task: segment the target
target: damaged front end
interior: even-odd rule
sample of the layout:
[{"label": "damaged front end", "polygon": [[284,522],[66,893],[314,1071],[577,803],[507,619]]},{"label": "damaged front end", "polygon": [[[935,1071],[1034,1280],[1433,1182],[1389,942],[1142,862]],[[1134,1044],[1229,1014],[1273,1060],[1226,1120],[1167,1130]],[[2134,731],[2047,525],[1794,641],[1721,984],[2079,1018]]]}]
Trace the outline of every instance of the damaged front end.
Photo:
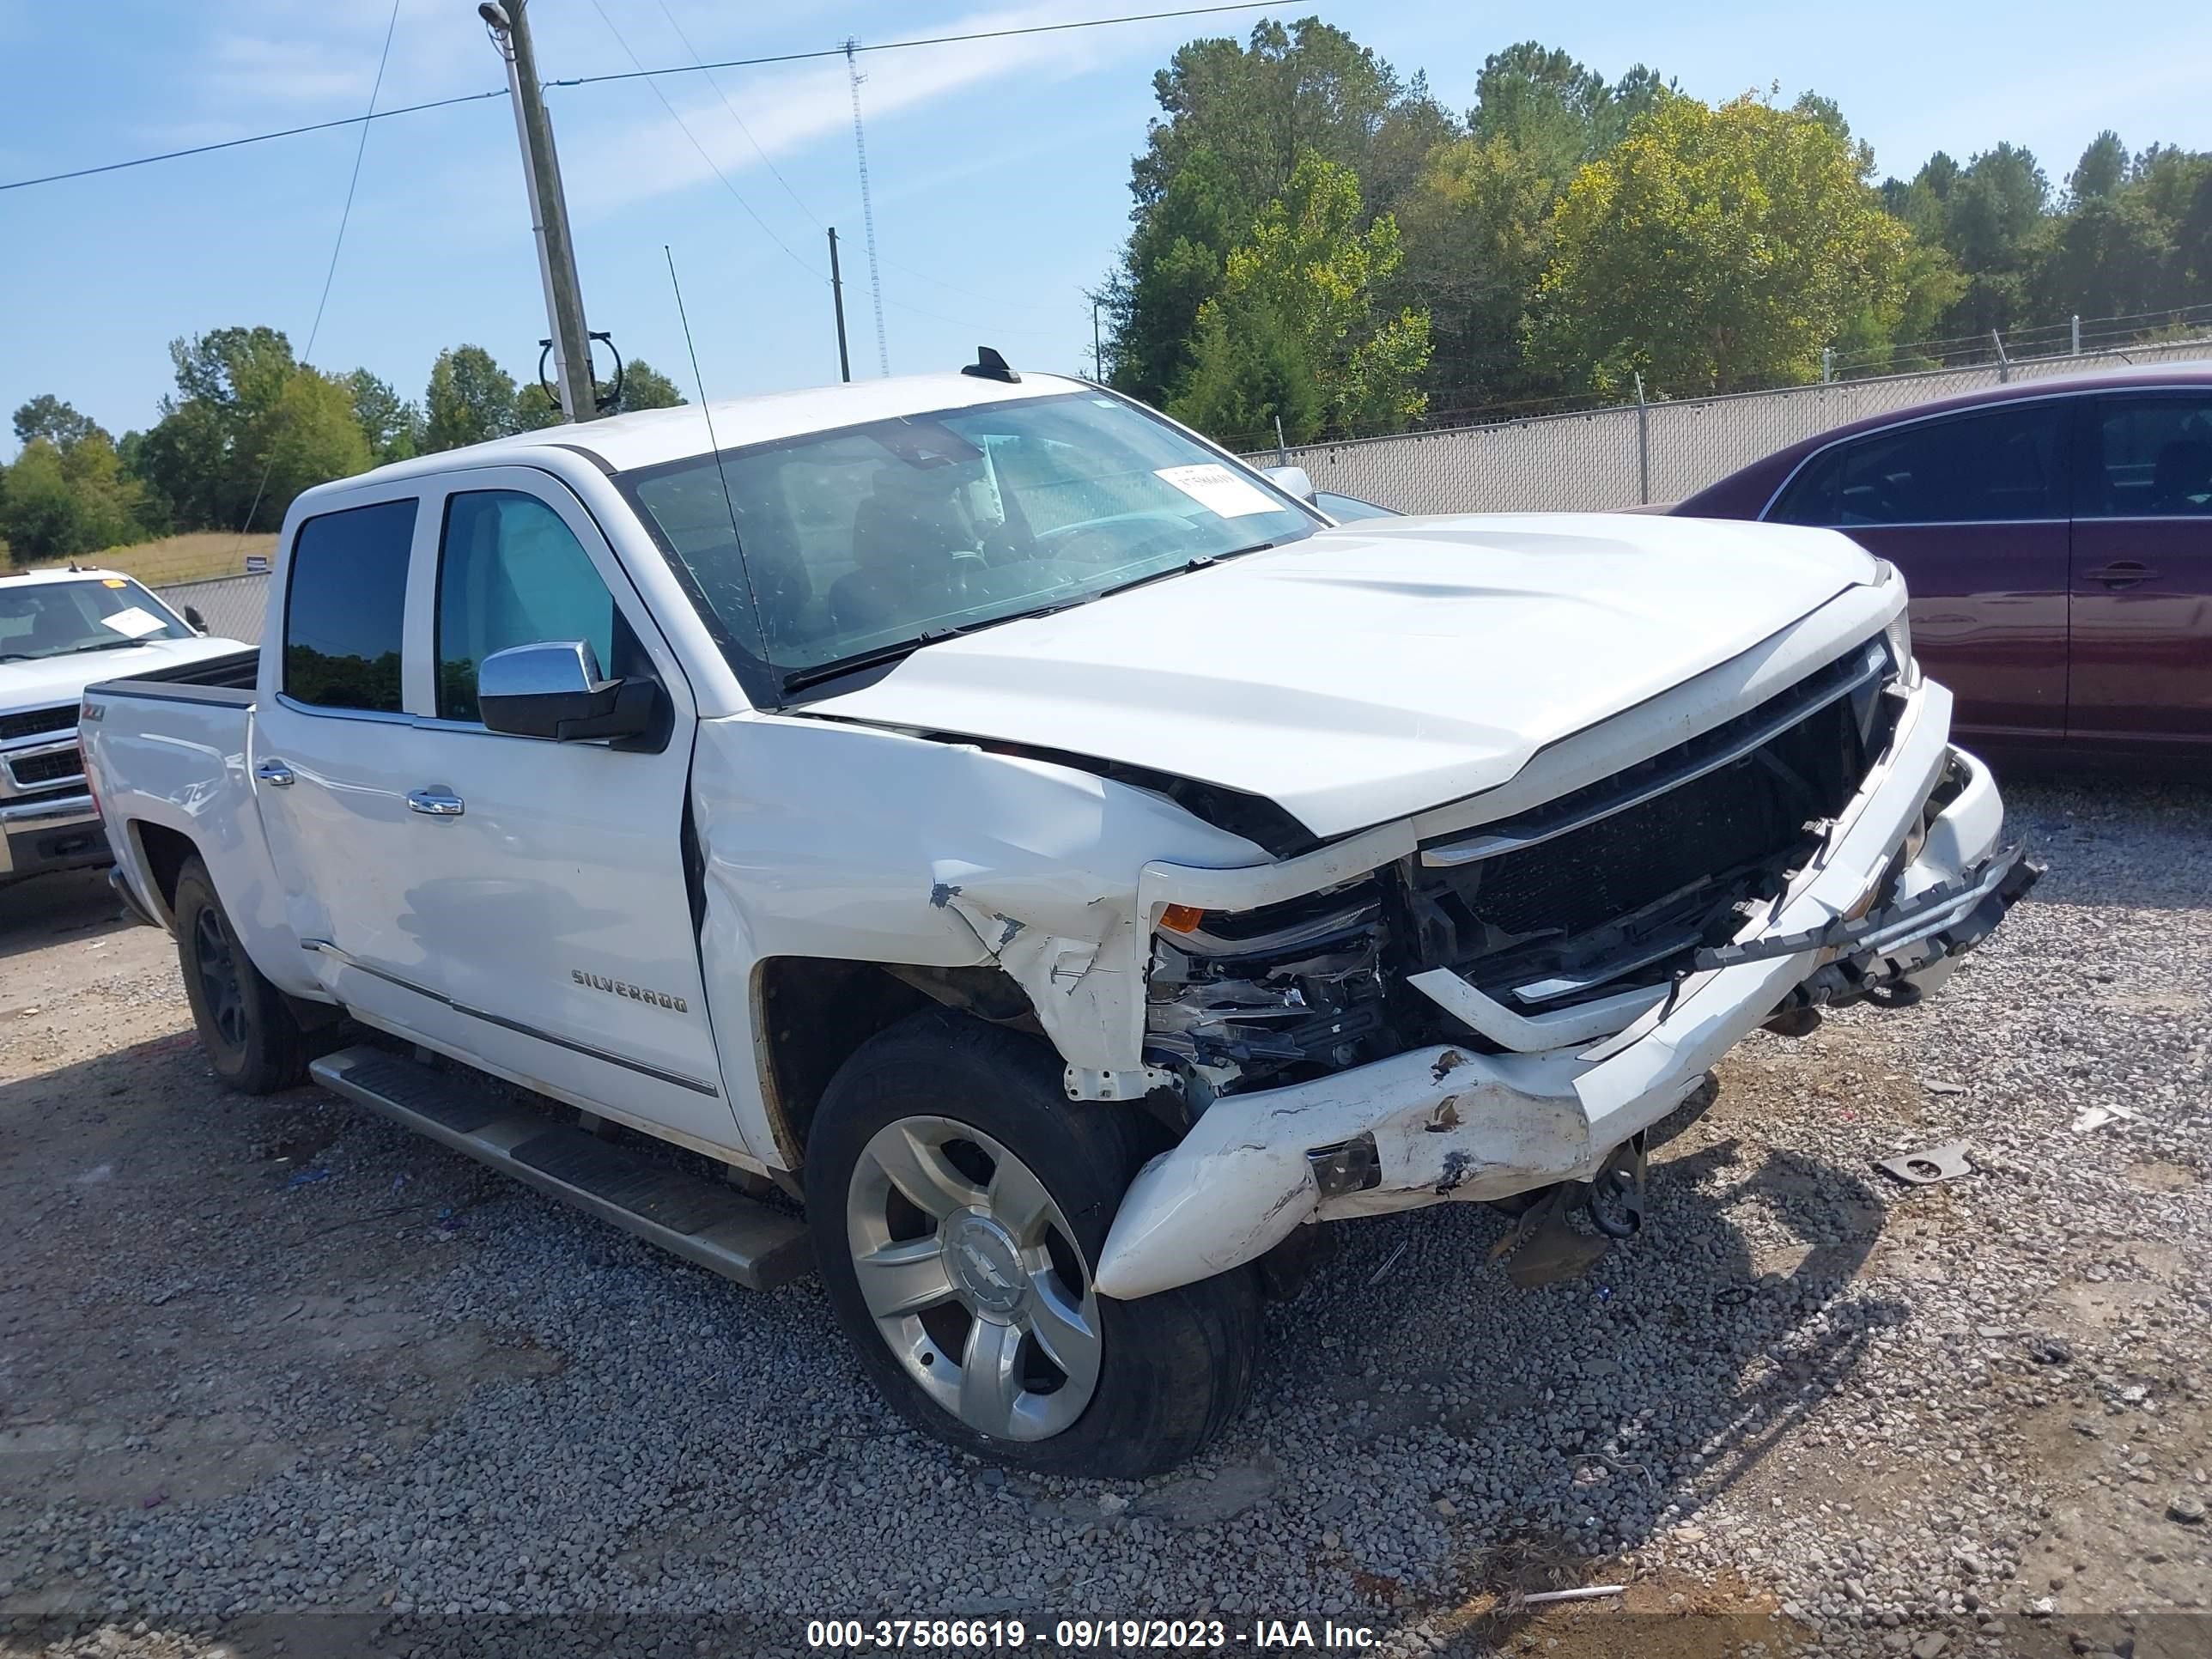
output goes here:
[{"label": "damaged front end", "polygon": [[1772,903],[1818,849],[1892,736],[1901,700],[1885,692],[1900,676],[1880,639],[1744,715],[1612,776],[1513,817],[1431,842],[1357,879],[1241,914],[1170,906],[1153,939],[1146,1012],[1146,1060],[1184,1072],[1194,1100],[1316,1078],[1431,1042],[1468,1040],[1470,1002],[1437,998],[1423,977],[1442,969],[1490,1009],[1471,1023],[1478,1046],[1546,1049],[1619,1030]]},{"label": "damaged front end", "polygon": [[1904,1001],[1941,981],[2034,880],[2035,866],[1996,845],[2002,810],[1986,769],[1948,744],[1949,693],[1911,672],[1908,648],[1879,636],[1745,714],[1582,788],[1475,829],[1422,841],[1364,871],[1343,858],[1310,892],[1239,907],[1236,872],[1162,872],[1146,1001],[1145,1061],[1179,1083],[1190,1125],[1181,1145],[1142,1171],[1117,1215],[1097,1278],[1109,1295],[1145,1295],[1253,1260],[1304,1222],[1459,1199],[1500,1199],[1562,1182],[1584,1181],[1697,1089],[1711,1063],[1750,1030],[1793,1009],[1860,1000]]}]

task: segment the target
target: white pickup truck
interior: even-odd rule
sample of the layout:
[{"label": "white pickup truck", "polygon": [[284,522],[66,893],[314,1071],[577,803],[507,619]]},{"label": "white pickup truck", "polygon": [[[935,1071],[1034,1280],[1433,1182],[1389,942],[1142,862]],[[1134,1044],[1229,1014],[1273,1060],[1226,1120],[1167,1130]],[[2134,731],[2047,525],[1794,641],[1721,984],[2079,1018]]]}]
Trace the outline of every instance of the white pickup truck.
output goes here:
[{"label": "white pickup truck", "polygon": [[816,1267],[870,1376],[916,1424],[960,1448],[1030,1468],[1131,1476],[1187,1457],[1238,1409],[1251,1379],[1262,1259],[1312,1237],[1309,1224],[1450,1201],[1514,1200],[1634,1222],[1644,1135],[1753,1027],[1804,1030],[1824,1003],[1905,1003],[1940,983],[2030,882],[1986,768],[1948,743],[1949,694],[1916,670],[1897,574],[1832,532],[1643,516],[1407,517],[1335,526],[1291,488],[1098,386],[1008,371],[988,352],[969,371],[622,416],[408,461],[307,492],[287,515],[264,643],[234,688],[125,679],[86,694],[86,747],[125,884],[143,913],[173,930],[202,1038],[220,1076],[251,1091],[317,1080],[698,1261],[756,1285]]},{"label": "white pickup truck", "polygon": [[196,613],[180,616],[135,580],[115,571],[73,565],[66,568],[0,574],[0,884],[48,871],[99,864],[108,856],[98,815],[88,792],[77,733],[81,692],[93,681],[146,672],[192,672],[196,665],[219,663],[244,649],[236,641],[204,639]]}]

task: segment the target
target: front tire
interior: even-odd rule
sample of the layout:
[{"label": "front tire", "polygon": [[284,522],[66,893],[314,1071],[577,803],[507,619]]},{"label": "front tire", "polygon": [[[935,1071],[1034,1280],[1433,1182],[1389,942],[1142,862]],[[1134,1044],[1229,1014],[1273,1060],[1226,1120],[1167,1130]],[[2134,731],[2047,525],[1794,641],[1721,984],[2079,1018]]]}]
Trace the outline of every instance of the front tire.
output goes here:
[{"label": "front tire", "polygon": [[1241,1410],[1249,1392],[1259,1331],[1257,1285],[1249,1268],[1132,1302],[1098,1295],[1091,1274],[1122,1193],[1149,1151],[1148,1121],[1128,1105],[1070,1103],[1056,1055],[1038,1040],[941,1010],[893,1025],[856,1050],[830,1083],[811,1127],[805,1170],[807,1213],[829,1297],[872,1382],[914,1425],[960,1450],[1037,1472],[1135,1480],[1192,1457]]},{"label": "front tire", "polygon": [[265,1096],[304,1080],[308,1056],[306,1036],[281,993],[255,969],[224,911],[203,860],[192,855],[179,870],[173,904],[180,970],[201,1043],[219,1079],[244,1093]]}]

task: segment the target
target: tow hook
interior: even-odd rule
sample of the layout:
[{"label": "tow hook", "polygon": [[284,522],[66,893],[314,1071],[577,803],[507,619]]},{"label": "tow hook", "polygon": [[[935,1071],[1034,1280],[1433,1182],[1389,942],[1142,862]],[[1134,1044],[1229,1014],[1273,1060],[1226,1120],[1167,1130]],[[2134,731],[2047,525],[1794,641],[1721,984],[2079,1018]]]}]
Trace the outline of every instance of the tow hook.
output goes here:
[{"label": "tow hook", "polygon": [[1632,1237],[1640,1231],[1644,1221],[1648,1164],[1646,1133],[1639,1132],[1614,1152],[1585,1191],[1585,1207],[1591,1223],[1601,1233],[1617,1241]]}]

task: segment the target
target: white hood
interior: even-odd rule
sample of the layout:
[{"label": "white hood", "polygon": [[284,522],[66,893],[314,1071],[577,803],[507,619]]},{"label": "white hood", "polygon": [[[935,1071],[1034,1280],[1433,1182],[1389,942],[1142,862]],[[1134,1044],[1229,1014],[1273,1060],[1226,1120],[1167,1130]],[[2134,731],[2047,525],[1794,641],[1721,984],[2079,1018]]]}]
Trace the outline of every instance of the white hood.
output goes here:
[{"label": "white hood", "polygon": [[1044,617],[1007,623],[916,651],[867,688],[807,704],[805,712],[1064,750],[1218,784],[1273,800],[1322,838],[1393,820],[1505,782],[1539,750],[1741,653],[1852,586],[1876,580],[1879,563],[1844,536],[1829,531],[1646,515],[1540,514],[1367,520]]},{"label": "white hood", "polygon": [[109,649],[27,660],[0,662],[0,714],[75,702],[86,686],[252,648],[234,640],[196,637],[144,641],[126,649]]}]

